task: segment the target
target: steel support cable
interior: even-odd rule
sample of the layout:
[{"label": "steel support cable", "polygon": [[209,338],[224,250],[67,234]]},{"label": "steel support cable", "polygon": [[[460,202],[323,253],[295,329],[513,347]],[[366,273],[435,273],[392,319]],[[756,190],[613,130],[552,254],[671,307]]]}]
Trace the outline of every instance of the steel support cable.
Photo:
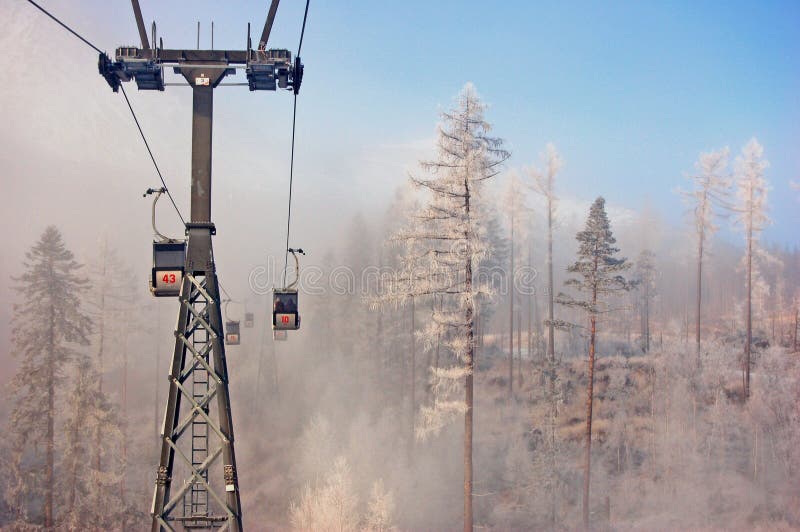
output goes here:
[{"label": "steel support cable", "polygon": [[166,184],[162,174],[158,166],[148,142],[144,134],[138,119],[133,109],[123,85],[121,83],[120,88],[129,109],[152,162],[161,181],[165,191],[182,223],[185,227],[186,223],[178,207]]},{"label": "steel support cable", "polygon": [[38,9],[76,37],[92,48],[99,53],[103,53],[100,49],[79,34],[61,21],[34,1],[32,0],[26,0]]},{"label": "steel support cable", "polygon": [[[137,127],[164,188],[184,227],[186,223],[166,184],[162,174],[156,162],[151,149],[125,91],[124,86],[120,84],[123,95]],[[98,53],[103,54],[104,52],[64,23],[33,0],[26,0],[32,5],[38,9],[73,35]]]},{"label": "steel support cable", "polygon": [[[285,254],[284,269],[282,275],[282,285],[285,286],[286,276],[286,271],[288,267],[288,254],[290,234],[291,212],[292,199],[293,179],[294,154],[295,150],[296,119],[297,101],[297,94],[295,91],[293,102],[292,136],[291,141],[290,170],[290,177],[288,203],[287,220]],[[307,0],[306,3],[297,52],[296,57],[300,56],[307,18],[310,0]]]}]

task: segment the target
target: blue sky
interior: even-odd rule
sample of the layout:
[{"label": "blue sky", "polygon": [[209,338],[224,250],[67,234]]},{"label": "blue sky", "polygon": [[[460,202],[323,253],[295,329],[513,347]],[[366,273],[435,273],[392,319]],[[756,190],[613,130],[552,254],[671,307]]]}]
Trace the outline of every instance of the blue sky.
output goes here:
[{"label": "blue sky", "polygon": [[[299,104],[295,200],[299,238],[328,241],[357,210],[381,212],[418,158],[428,155],[438,116],[467,81],[472,81],[490,106],[487,116],[513,153],[510,169],[534,163],[547,141],[554,141],[566,162],[560,181],[561,194],[586,202],[601,194],[620,208],[638,209],[646,200],[673,224],[681,225],[684,208],[675,192],[701,151],[729,146],[734,156],[751,136],[759,138],[772,165],[767,174],[773,188],[769,201],[775,224],[767,229],[766,240],[795,245],[800,193],[788,189],[789,179],[800,180],[800,2],[611,2],[333,1],[312,0],[303,55],[307,73]],[[12,188],[21,204],[47,204],[48,195],[64,200],[82,192],[50,177],[52,167],[67,174],[73,164],[78,185],[101,186],[110,203],[75,200],[99,220],[109,220],[121,209],[147,230],[147,221],[132,191],[155,184],[152,169],[119,95],[114,95],[96,73],[94,53],[21,0],[0,5],[5,31],[3,70],[15,73],[0,90],[6,104],[1,116],[6,126],[0,156],[8,168],[22,167],[17,154],[29,150],[26,187]],[[220,226],[247,233],[255,220],[260,227],[280,226],[285,209],[291,103],[290,94],[251,93],[244,88],[224,88],[215,97],[215,183]],[[269,2],[141,1],[145,22],[155,20],[167,47],[192,47],[197,20],[201,21],[201,42],[208,46],[210,21],[214,19],[216,47],[243,48],[247,21],[257,37]],[[138,92],[130,85],[130,96],[180,205],[186,206],[191,97],[187,89],[168,87],[164,93]],[[43,3],[104,50],[139,41],[128,0],[53,0]],[[282,0],[270,45],[296,49],[304,1]],[[52,211],[53,218],[83,231],[78,219]],[[263,231],[254,234],[268,247],[281,245]],[[739,236],[724,232],[722,237],[738,241]],[[5,217],[25,216],[10,209]],[[5,179],[16,182],[13,170]]]},{"label": "blue sky", "polygon": [[[532,164],[548,141],[554,141],[566,162],[558,183],[563,205],[585,205],[600,193],[617,212],[639,209],[646,203],[676,228],[684,225],[684,208],[675,192],[701,151],[729,146],[734,155],[754,135],[762,142],[769,162],[771,225],[764,240],[796,247],[800,192],[788,189],[789,180],[800,180],[800,2],[525,2],[312,0],[303,55],[307,73],[299,102],[292,243],[309,251],[311,261],[352,236],[352,219],[359,211],[376,221],[419,158],[429,157],[439,112],[448,107],[465,82],[472,81],[490,106],[487,117],[512,151],[509,170]],[[3,83],[0,87],[0,160],[5,203],[0,222],[14,231],[0,258],[0,298],[13,299],[9,277],[20,272],[20,258],[48,224],[58,225],[80,262],[94,260],[98,239],[108,238],[132,267],[144,288],[150,265],[150,205],[140,194],[158,181],[122,99],[96,73],[96,54],[22,0],[0,2]],[[229,290],[245,295],[249,269],[282,252],[285,225],[292,95],[250,92],[239,87],[216,90],[214,128],[214,220],[219,228],[215,248]],[[269,1],[140,1],[146,24],[155,19],[167,47],[192,47],[197,20],[201,21],[203,46],[210,44],[209,25],[214,19],[216,47],[243,48],[247,21],[258,36]],[[129,95],[177,202],[187,212],[192,97],[186,88],[170,87],[164,92],[139,92],[130,84]],[[41,0],[44,5],[100,47],[112,53],[117,46],[138,42],[129,0]],[[295,50],[302,18],[303,0],[282,0],[270,45]],[[160,230],[177,236],[182,231],[166,205],[159,218]],[[725,228],[719,237],[739,243],[742,237]],[[10,307],[0,308],[0,329],[8,323]]]},{"label": "blue sky", "polygon": [[[773,187],[770,202],[775,223],[767,232],[767,238],[785,244],[795,244],[799,195],[788,190],[788,180],[800,178],[800,2],[485,2],[441,1],[373,2],[312,2],[304,55],[308,71],[301,106],[302,141],[345,155],[375,146],[420,145],[432,137],[437,114],[467,80],[472,81],[491,106],[488,116],[513,151],[512,166],[531,164],[547,141],[555,141],[567,162],[562,179],[565,192],[586,200],[599,194],[627,208],[638,208],[646,198],[677,225],[684,210],[675,192],[700,151],[729,146],[734,155],[752,135],[761,141],[772,165],[767,175]],[[304,2],[284,0],[276,22],[273,45],[294,48]],[[223,13],[211,4],[196,7],[226,28],[241,25],[241,16],[233,10]],[[191,39],[194,28],[162,8],[164,22],[188,31],[177,40]],[[365,186],[391,189],[399,176],[383,175]],[[378,149],[389,160],[393,154]],[[158,8],[146,5],[146,13]]]},{"label": "blue sky", "polygon": [[407,2],[399,3],[348,3],[348,9],[318,2],[309,26],[308,59],[311,66],[319,52],[322,80],[310,65],[309,85],[333,81],[341,101],[327,114],[372,136],[412,137],[430,134],[431,113],[450,98],[464,80],[471,79],[492,106],[489,115],[497,134],[507,139],[514,153],[511,165],[530,164],[546,141],[555,141],[567,162],[563,182],[570,192],[584,198],[603,193],[609,200],[635,209],[645,197],[671,215],[683,210],[672,190],[682,183],[682,172],[691,171],[697,152],[729,145],[734,155],[751,136],[759,137],[772,164],[768,174],[773,187],[771,202],[776,223],[767,236],[782,242],[794,242],[794,227],[799,220],[797,195],[789,193],[786,181],[800,177],[800,2],[482,2]]}]

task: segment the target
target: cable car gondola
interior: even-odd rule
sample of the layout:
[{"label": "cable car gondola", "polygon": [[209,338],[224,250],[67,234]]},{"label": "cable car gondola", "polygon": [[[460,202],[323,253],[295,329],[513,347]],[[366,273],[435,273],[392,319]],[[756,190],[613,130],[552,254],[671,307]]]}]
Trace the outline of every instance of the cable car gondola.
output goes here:
[{"label": "cable car gondola", "polygon": [[298,292],[294,289],[287,289],[277,290],[273,290],[273,329],[280,330],[295,330],[299,329],[300,323],[300,317],[297,309],[298,301]]},{"label": "cable car gondola", "polygon": [[167,239],[159,242],[153,241],[153,264],[150,287],[152,294],[157,297],[174,297],[180,294],[184,270],[186,247],[185,242]]},{"label": "cable car gondola", "polygon": [[273,311],[272,324],[273,330],[280,331],[297,330],[300,326],[300,316],[298,310],[298,291],[296,287],[299,279],[299,260],[296,253],[304,254],[303,249],[295,249],[289,248],[288,252],[292,253],[295,261],[296,269],[296,277],[293,283],[281,289],[273,289]]},{"label": "cable car gondola", "polygon": [[159,198],[166,190],[162,189],[148,189],[144,195],[155,194],[152,206],[152,225],[155,236],[160,239],[153,242],[153,264],[150,282],[150,292],[157,297],[174,297],[180,294],[184,272],[186,252],[186,242],[182,240],[169,238],[160,233],[156,227],[155,216],[156,205]]},{"label": "cable car gondola", "polygon": [[225,341],[226,345],[240,345],[240,321],[227,321],[225,327]]},{"label": "cable car gondola", "polygon": [[251,312],[245,312],[245,319],[244,317],[245,324],[245,328],[253,328],[254,326],[254,314]]}]

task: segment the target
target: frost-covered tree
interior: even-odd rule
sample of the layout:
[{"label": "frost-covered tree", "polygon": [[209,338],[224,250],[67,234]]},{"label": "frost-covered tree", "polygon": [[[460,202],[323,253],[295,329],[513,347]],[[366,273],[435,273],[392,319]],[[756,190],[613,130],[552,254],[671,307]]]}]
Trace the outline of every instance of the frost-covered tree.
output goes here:
[{"label": "frost-covered tree", "polygon": [[547,218],[547,241],[548,297],[548,335],[547,354],[548,360],[554,360],[554,296],[553,265],[553,232],[557,200],[555,193],[555,178],[564,164],[553,143],[548,143],[542,156],[544,169],[533,167],[529,170],[533,189],[544,198],[546,204]]},{"label": "frost-covered tree", "polygon": [[606,296],[630,290],[630,283],[620,274],[631,266],[626,259],[615,256],[619,249],[613,246],[616,242],[605,209],[605,200],[599,196],[592,205],[584,230],[579,232],[575,237],[579,243],[578,260],[567,268],[568,272],[577,275],[566,280],[565,285],[573,288],[585,296],[580,300],[565,294],[559,294],[558,303],[581,309],[587,314],[589,331],[586,412],[583,501],[583,522],[586,529],[589,525],[589,494],[591,471],[591,441],[594,374],[597,321],[598,316],[609,311],[605,301]]},{"label": "frost-covered tree", "polygon": [[693,186],[691,190],[683,192],[684,197],[692,210],[697,249],[697,267],[695,333],[696,349],[699,360],[701,336],[702,269],[708,241],[718,229],[715,220],[718,213],[717,209],[728,205],[729,189],[731,185],[730,179],[724,174],[727,164],[730,149],[726,147],[720,150],[701,153],[695,165],[696,173],[688,176]]},{"label": "frost-covered tree", "polygon": [[[25,272],[15,280],[23,302],[14,305],[12,339],[14,356],[19,359],[19,366],[10,386],[12,409],[6,434],[12,441],[13,456],[10,461],[5,498],[16,514],[15,519],[20,523],[40,513],[31,506],[38,501],[43,501],[42,522],[47,529],[55,525],[56,453],[56,422],[62,409],[58,402],[58,396],[63,387],[67,368],[78,352],[76,347],[87,344],[92,323],[82,309],[81,298],[88,282],[78,274],[81,268],[65,245],[57,228],[49,225],[35,245],[26,253]],[[44,449],[44,461],[39,454],[39,445]]]},{"label": "frost-covered tree", "polygon": [[746,305],[745,309],[746,335],[744,350],[744,398],[750,397],[750,374],[752,339],[752,311],[755,259],[763,257],[764,253],[759,244],[760,234],[769,222],[767,214],[767,196],[768,186],[763,174],[770,164],[763,157],[763,148],[754,137],[743,148],[735,163],[735,175],[737,187],[737,202],[735,219],[745,237],[745,253],[743,260],[746,272]]},{"label": "frost-covered tree", "polygon": [[[485,254],[478,263],[477,277],[488,285],[492,293],[496,293],[508,284],[508,272],[506,266],[509,260],[510,248],[510,243],[503,228],[498,206],[493,202],[487,202],[484,208],[486,222],[483,237],[487,247]],[[478,337],[477,341],[479,346],[483,345],[483,337],[486,331],[486,325],[490,323],[497,310],[497,305],[493,303],[492,298],[484,297],[476,300],[476,333]]]},{"label": "frost-covered tree", "polygon": [[543,170],[533,166],[529,171],[533,190],[543,197],[546,206],[547,226],[547,256],[546,261],[548,273],[547,283],[548,311],[547,323],[548,329],[547,354],[548,373],[548,387],[547,396],[550,407],[548,425],[548,449],[550,469],[548,490],[551,496],[551,523],[555,524],[556,514],[556,488],[554,479],[556,467],[556,425],[558,402],[556,395],[556,362],[554,346],[554,333],[555,329],[554,306],[553,245],[553,234],[554,220],[557,203],[555,192],[555,179],[563,164],[562,160],[555,147],[552,143],[548,143],[542,156],[543,162]]},{"label": "frost-covered tree", "polygon": [[304,487],[298,503],[292,503],[290,510],[290,521],[295,529],[304,531],[311,530],[337,532],[355,532],[358,528],[359,521],[358,508],[358,497],[353,488],[351,471],[345,457],[338,457],[323,482],[316,486],[308,484]]},{"label": "frost-covered tree", "polygon": [[367,513],[364,520],[363,532],[388,532],[394,529],[392,525],[394,517],[395,506],[393,494],[385,490],[383,481],[380,479],[373,483],[367,509]]},{"label": "frost-covered tree", "polygon": [[634,282],[639,291],[639,304],[641,324],[642,348],[643,352],[649,352],[651,336],[650,333],[650,306],[651,302],[656,295],[656,275],[655,256],[653,252],[647,249],[641,251],[636,263],[634,277]]},{"label": "frost-covered tree", "polygon": [[[136,299],[136,281],[130,270],[113,247],[108,244],[107,238],[103,237],[99,242],[97,258],[89,265],[92,287],[88,299],[89,314],[95,325],[93,344],[95,355],[91,366],[97,378],[92,381],[97,388],[96,396],[109,400],[105,388],[108,370],[121,369],[121,384],[118,388],[120,408],[115,410],[114,416],[105,417],[110,425],[93,424],[94,438],[91,457],[93,469],[100,472],[108,468],[110,474],[120,477],[120,497],[125,498],[125,476],[128,440],[123,437],[119,445],[110,445],[107,436],[125,430],[128,403],[128,339],[132,329],[137,328]],[[119,463],[104,463],[104,457],[113,454],[119,451]]]},{"label": "frost-covered tree", "polygon": [[[475,344],[475,320],[476,300],[487,292],[487,286],[474,280],[474,270],[487,252],[484,237],[486,218],[481,190],[485,181],[495,176],[510,154],[502,148],[502,140],[489,136],[490,125],[484,118],[485,107],[472,84],[468,83],[459,94],[455,108],[442,114],[438,134],[436,159],[421,164],[426,176],[411,176],[413,184],[427,193],[427,203],[412,216],[412,223],[396,237],[407,245],[403,271],[398,276],[391,296],[396,300],[407,302],[412,298],[438,296],[448,301],[433,312],[428,326],[419,335],[428,346],[442,338],[442,345],[452,354],[453,364],[434,370],[434,399],[432,405],[423,407],[420,433],[439,428],[455,414],[464,413],[464,530],[471,530],[473,522],[472,499],[473,383]],[[463,401],[454,397],[464,381]]]},{"label": "frost-covered tree", "polygon": [[514,363],[514,331],[516,291],[515,280],[515,261],[516,257],[515,250],[517,241],[521,239],[520,231],[524,226],[522,222],[526,210],[525,203],[525,190],[519,177],[515,172],[510,178],[504,195],[504,211],[508,219],[510,236],[509,241],[510,246],[509,261],[508,289],[509,293],[509,353],[508,398],[510,402],[513,397]]},{"label": "frost-covered tree", "polygon": [[74,382],[66,403],[69,414],[65,424],[66,442],[62,467],[64,472],[60,490],[63,495],[64,514],[59,520],[69,531],[84,528],[112,529],[133,518],[134,508],[126,505],[123,491],[114,490],[123,480],[124,472],[102,471],[96,468],[93,458],[96,453],[90,452],[96,443],[87,435],[101,433],[103,437],[100,443],[105,449],[119,449],[124,443],[124,436],[119,427],[118,412],[105,393],[100,391],[96,385],[99,375],[90,357],[85,354],[78,354]]}]

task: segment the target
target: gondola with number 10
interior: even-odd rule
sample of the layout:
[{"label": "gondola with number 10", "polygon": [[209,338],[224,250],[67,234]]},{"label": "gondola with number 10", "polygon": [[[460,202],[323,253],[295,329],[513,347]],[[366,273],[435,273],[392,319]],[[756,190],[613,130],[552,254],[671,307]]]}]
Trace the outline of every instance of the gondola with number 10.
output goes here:
[{"label": "gondola with number 10", "polygon": [[273,289],[273,314],[272,325],[274,330],[297,330],[300,326],[300,316],[298,310],[298,292],[297,287],[299,279],[299,261],[297,254],[305,254],[302,249],[295,249],[289,248],[288,250],[294,258],[295,262],[295,280],[289,285],[281,289]]}]

